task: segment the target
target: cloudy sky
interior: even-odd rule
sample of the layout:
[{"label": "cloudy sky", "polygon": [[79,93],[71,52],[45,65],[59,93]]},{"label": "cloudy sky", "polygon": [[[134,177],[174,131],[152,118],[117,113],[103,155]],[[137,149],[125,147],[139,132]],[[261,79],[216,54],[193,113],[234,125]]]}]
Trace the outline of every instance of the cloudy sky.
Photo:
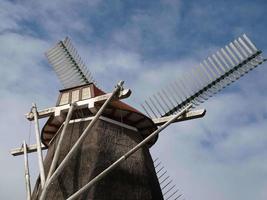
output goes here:
[{"label": "cloudy sky", "polygon": [[[0,141],[0,199],[16,200],[25,198],[23,157],[12,157],[9,153],[10,149],[21,145],[23,138],[29,143],[34,143],[33,125],[24,118],[24,113],[29,112],[32,102],[36,102],[39,108],[54,106],[61,85],[44,55],[45,51],[57,41],[67,36],[71,37],[81,56],[99,84],[107,91],[111,91],[117,81],[123,79],[127,87],[132,89],[133,93],[128,102],[138,107],[144,98],[198,63],[208,55],[226,44],[243,33],[247,34],[255,43],[259,49],[267,52],[267,20],[266,16],[267,2],[263,0],[253,0],[218,1],[206,0],[190,1],[172,0],[136,1],[68,0],[62,1],[56,0],[38,1],[34,0],[16,1],[0,0],[0,7],[0,115],[1,126]],[[200,106],[207,109],[207,115],[202,119],[175,124],[162,133],[158,142],[151,150],[154,157],[159,157],[179,188],[184,199],[199,200],[252,200],[267,200],[267,85],[267,65],[264,64]],[[36,155],[30,155],[32,182],[36,180]]]}]

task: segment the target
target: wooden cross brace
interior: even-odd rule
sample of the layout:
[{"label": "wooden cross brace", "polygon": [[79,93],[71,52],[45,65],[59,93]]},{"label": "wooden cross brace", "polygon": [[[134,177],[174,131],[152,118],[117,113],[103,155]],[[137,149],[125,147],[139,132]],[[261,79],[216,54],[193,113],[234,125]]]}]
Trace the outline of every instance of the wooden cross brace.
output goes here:
[{"label": "wooden cross brace", "polygon": [[[206,115],[206,110],[204,109],[197,109],[199,110],[194,110],[186,112],[186,113],[179,117],[178,117],[174,123],[177,122],[201,118]],[[171,118],[172,118],[173,114],[169,116],[158,118],[153,118],[152,121],[158,126],[162,125],[163,124]],[[10,151],[10,153],[14,156],[22,155],[23,153],[23,147],[18,147],[20,148],[15,148]],[[37,148],[36,144],[32,144],[34,145],[28,145],[27,148],[28,153],[36,152]],[[40,118],[44,117],[45,114],[47,116],[48,113],[46,111],[50,109],[44,109],[43,111],[42,109],[41,115],[39,114]],[[46,150],[47,148],[46,146],[42,145],[42,150]],[[27,116],[30,115],[28,112]],[[102,97],[101,97],[102,99],[104,98]],[[105,97],[107,97],[106,95]],[[37,112],[39,113],[41,112]]]}]

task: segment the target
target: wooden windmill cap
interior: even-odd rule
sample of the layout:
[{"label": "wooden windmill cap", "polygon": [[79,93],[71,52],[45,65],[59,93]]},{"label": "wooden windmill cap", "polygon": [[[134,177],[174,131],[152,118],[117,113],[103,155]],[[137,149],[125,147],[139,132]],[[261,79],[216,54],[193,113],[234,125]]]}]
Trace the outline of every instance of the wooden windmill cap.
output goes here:
[{"label": "wooden windmill cap", "polygon": [[[106,117],[119,122],[136,128],[141,135],[145,138],[157,128],[153,121],[148,117],[136,109],[127,104],[117,100],[118,101],[113,101],[107,106],[102,115]],[[57,106],[60,106],[72,103],[76,101],[83,100],[106,94],[92,83],[82,85],[66,89],[60,90],[60,94],[57,102]],[[47,146],[49,146],[49,144],[52,139],[56,134],[64,122],[66,118],[67,113],[63,113],[58,116],[51,115],[42,130],[41,137],[43,143]],[[72,119],[84,118],[89,117],[95,115],[87,108],[83,108],[74,111],[72,115]],[[151,146],[156,142],[157,138],[156,138],[148,145]],[[95,105],[97,110],[103,105],[99,103],[100,104]]]}]

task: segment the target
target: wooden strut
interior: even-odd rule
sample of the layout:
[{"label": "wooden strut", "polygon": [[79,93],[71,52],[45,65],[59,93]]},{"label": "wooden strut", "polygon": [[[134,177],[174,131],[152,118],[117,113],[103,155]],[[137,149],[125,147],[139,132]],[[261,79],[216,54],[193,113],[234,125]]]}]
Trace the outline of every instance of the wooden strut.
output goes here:
[{"label": "wooden strut", "polygon": [[[74,104],[70,104],[62,106],[54,107],[38,111],[35,104],[33,104],[32,111],[26,114],[27,119],[31,121],[35,120],[36,144],[27,146],[25,146],[27,154],[38,151],[38,159],[40,171],[40,177],[44,176],[43,180],[45,180],[44,171],[41,176],[43,163],[42,153],[41,151],[48,148],[40,143],[40,135],[38,119],[50,116],[50,115],[54,114],[55,116],[60,115],[60,111],[68,112],[66,120],[63,126],[63,129],[61,134],[63,139],[64,133],[69,122],[73,111],[77,107],[88,107],[91,111],[96,109],[94,107],[95,103],[106,101],[94,117],[92,117],[92,120],[88,126],[87,132],[91,129],[89,126],[92,127],[97,120],[97,119],[101,118],[101,114],[108,103],[112,100],[117,99],[121,99],[129,97],[132,92],[128,89],[122,89],[123,82],[119,82],[116,88],[113,92],[93,98],[81,101],[75,102]],[[155,118],[151,120],[158,126],[160,126],[165,123],[171,120],[171,123],[187,120],[203,117],[207,111],[204,109],[197,110],[185,112],[177,117],[177,115],[173,115],[165,117]],[[58,176],[66,164],[62,164],[64,160],[67,162],[67,156],[70,158],[75,150],[73,147],[69,153],[69,155],[66,156],[58,168],[56,170],[52,163],[57,163],[58,158],[55,153],[48,175],[45,182],[42,186],[42,190],[41,199],[44,199],[46,194],[45,193],[49,184]],[[24,154],[26,160],[24,146],[23,144],[23,148],[16,148],[11,150],[11,155],[16,156]],[[60,141],[57,147],[56,152],[60,152]],[[78,143],[76,147],[80,146]],[[176,120],[172,120],[173,117]],[[58,169],[60,166],[62,169]],[[26,190],[28,195],[28,189]],[[38,134],[39,137],[37,137],[37,132]],[[26,179],[26,173],[25,176]]]},{"label": "wooden strut", "polygon": [[35,125],[35,129],[36,141],[37,149],[38,161],[40,174],[41,186],[43,188],[45,184],[45,175],[43,162],[43,158],[41,146],[40,134],[39,123],[38,117],[37,108],[35,103],[33,103],[32,111],[33,113]]},{"label": "wooden strut", "polygon": [[[199,110],[194,110],[187,112],[183,115],[177,118],[173,123],[194,119],[200,118],[206,115],[206,110],[204,109],[197,109]],[[171,116],[157,118],[153,118],[152,121],[158,126],[162,125],[163,124],[169,120],[174,115],[169,115]],[[22,155],[24,151],[23,152],[23,148],[19,147],[21,148],[15,148],[10,151],[10,153],[14,156]],[[35,144],[33,145],[27,145],[27,149],[28,153],[36,152],[37,150],[37,145]],[[43,149],[41,150],[46,150],[47,148],[46,146],[42,144],[41,148]],[[100,117],[100,119],[104,120],[108,120],[108,119],[104,117]],[[109,122],[114,123],[116,122],[113,120],[109,120]],[[93,117],[89,117],[92,118],[89,120],[93,119]],[[126,127],[127,129],[127,125],[125,125]],[[122,126],[122,124],[119,125]]]},{"label": "wooden strut", "polygon": [[[91,112],[96,113],[97,111],[95,105],[96,104],[105,102],[111,95],[112,97],[112,93],[108,93],[103,95],[98,96],[88,99],[76,102],[77,106],[77,107],[81,108],[83,107],[87,107],[89,108]],[[51,115],[58,116],[60,115],[60,113],[65,111],[66,113],[70,108],[70,104],[60,106],[52,107],[38,111],[38,119],[39,119],[51,116]],[[113,98],[118,99],[123,99],[129,97],[131,94],[131,90],[129,89],[123,89]],[[34,114],[31,110],[31,112],[25,114],[26,118],[30,121],[34,120]]]},{"label": "wooden strut", "polygon": [[111,101],[112,100],[120,94],[119,92],[123,90],[123,81],[120,81],[117,85],[115,89],[109,97],[101,107],[92,120],[88,125],[79,138],[73,146],[69,152],[65,157],[51,176],[46,182],[40,197],[40,200],[44,200],[45,199],[47,194],[47,190],[50,184],[54,180],[58,177],[63,170],[65,166],[66,166],[68,162],[74,154],[77,151],[84,139],[97,121],[107,106]]},{"label": "wooden strut", "polygon": [[[183,121],[199,118],[203,117],[206,113],[206,110],[204,109],[201,109],[197,110],[189,111],[180,116],[174,121],[173,122],[173,123]],[[174,116],[176,115],[174,114],[172,114],[172,115],[164,117],[157,118],[153,118],[152,121],[158,126],[160,126],[168,121]]]},{"label": "wooden strut", "polygon": [[[10,151],[10,152],[13,156],[17,156],[25,154],[24,153],[24,151],[22,147],[18,147],[20,148],[15,148]],[[27,145],[27,153],[32,153],[37,151],[37,145],[35,144],[31,145]],[[47,148],[46,146],[42,144],[41,148],[42,150],[46,150]]]},{"label": "wooden strut", "polygon": [[54,154],[52,162],[50,167],[49,172],[47,176],[47,181],[50,178],[56,167],[58,159],[60,154],[60,150],[63,140],[64,137],[70,120],[71,120],[72,115],[74,108],[75,110],[76,104],[77,103],[73,103],[70,107],[70,108],[67,115],[63,129],[60,135],[58,143]]},{"label": "wooden strut", "polygon": [[27,200],[31,200],[31,190],[30,177],[29,168],[28,161],[27,146],[25,141],[24,139],[23,144],[24,158],[24,162],[25,176],[26,192],[26,194]]},{"label": "wooden strut", "polygon": [[[76,106],[77,108],[88,107],[90,110],[95,112],[96,109],[95,109],[94,105],[98,103],[102,102],[108,99],[112,94],[113,93],[109,93],[107,94],[101,95],[93,98],[76,102]],[[71,106],[70,104],[66,104],[68,105],[53,107],[41,110],[38,110],[37,118],[39,119],[51,116],[52,115],[58,116],[62,112],[69,112],[69,110]],[[119,94],[113,99],[123,99],[129,97],[131,93],[131,89],[124,89],[120,91],[119,90]],[[11,149],[10,153],[14,156],[23,155],[23,148],[20,147],[18,148]],[[28,145],[27,147],[28,153],[36,152],[37,150],[37,144],[32,144],[34,145]],[[25,114],[26,118],[30,121],[34,120],[34,114],[32,109],[30,113]],[[47,147],[45,145],[41,144],[41,149],[46,151]]]},{"label": "wooden strut", "polygon": [[145,145],[152,139],[173,122],[180,116],[187,112],[192,106],[192,104],[190,104],[187,106],[178,113],[176,114],[169,120],[160,127],[155,131],[138,144],[133,148],[130,150],[107,168],[80,189],[68,198],[66,199],[69,200],[73,200],[77,198],[98,182],[112,171],[121,163],[127,159],[127,158],[133,154],[138,150]]}]

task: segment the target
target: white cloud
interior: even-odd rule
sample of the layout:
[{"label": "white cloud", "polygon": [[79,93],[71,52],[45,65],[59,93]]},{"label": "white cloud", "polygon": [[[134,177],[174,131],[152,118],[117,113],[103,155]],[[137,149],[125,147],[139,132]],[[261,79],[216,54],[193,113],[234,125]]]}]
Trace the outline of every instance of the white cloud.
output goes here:
[{"label": "white cloud", "polygon": [[19,21],[24,19],[28,17],[28,12],[27,8],[23,6],[18,4],[14,4],[8,1],[1,1],[0,4],[0,15],[1,21],[0,28],[0,32],[7,31],[9,31],[20,30],[21,28],[19,24]]}]

